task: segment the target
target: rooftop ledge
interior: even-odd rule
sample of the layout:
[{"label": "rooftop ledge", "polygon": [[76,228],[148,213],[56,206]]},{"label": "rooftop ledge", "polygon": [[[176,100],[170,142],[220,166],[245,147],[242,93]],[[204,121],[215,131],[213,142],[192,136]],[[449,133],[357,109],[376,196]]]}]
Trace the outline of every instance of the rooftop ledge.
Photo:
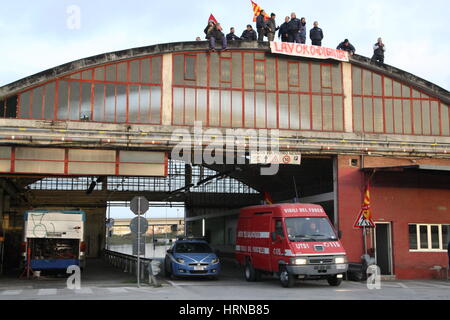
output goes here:
[{"label": "rooftop ledge", "polygon": [[[106,53],[86,58],[64,64],[41,72],[4,86],[0,88],[0,98],[4,98],[15,94],[19,91],[38,84],[55,78],[60,77],[78,70],[137,57],[178,52],[208,51],[208,44],[206,41],[195,41],[191,42],[181,42],[160,44]],[[407,72],[386,64],[381,66],[371,63],[370,58],[358,55],[350,57],[351,64],[385,75],[421,90],[430,95],[439,99],[445,104],[450,105],[450,92],[428,81]],[[270,53],[270,47],[268,42],[259,43],[238,41],[239,42],[230,42],[228,47],[229,51],[238,50],[260,51]],[[314,60],[309,58],[300,58],[286,55],[289,59]]]}]

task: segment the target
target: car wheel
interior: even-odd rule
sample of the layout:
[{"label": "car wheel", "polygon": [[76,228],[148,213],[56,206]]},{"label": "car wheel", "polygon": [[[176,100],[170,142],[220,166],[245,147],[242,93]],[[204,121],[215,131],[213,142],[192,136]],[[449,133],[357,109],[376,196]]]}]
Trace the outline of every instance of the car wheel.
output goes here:
[{"label": "car wheel", "polygon": [[328,282],[330,286],[335,287],[337,287],[341,285],[343,280],[344,279],[338,278],[336,277],[338,276],[333,276],[335,277],[328,278]]},{"label": "car wheel", "polygon": [[164,263],[164,274],[166,278],[170,278],[172,274],[171,269],[171,264],[170,260],[168,260],[166,259]]},{"label": "car wheel", "polygon": [[244,272],[245,278],[247,282],[256,282],[258,279],[258,272],[255,270],[250,261],[248,261],[245,266]]},{"label": "car wheel", "polygon": [[295,286],[296,279],[295,275],[294,275],[288,271],[286,267],[282,266],[284,267],[280,267],[280,272],[279,276],[280,280],[281,283],[284,288],[291,288]]}]

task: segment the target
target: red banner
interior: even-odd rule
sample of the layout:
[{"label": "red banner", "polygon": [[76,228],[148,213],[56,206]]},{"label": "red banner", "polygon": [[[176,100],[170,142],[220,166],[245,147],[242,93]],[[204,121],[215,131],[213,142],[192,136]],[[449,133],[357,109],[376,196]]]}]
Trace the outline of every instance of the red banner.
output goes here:
[{"label": "red banner", "polygon": [[272,53],[277,54],[305,57],[319,59],[332,59],[345,62],[349,62],[349,57],[348,52],[340,50],[322,47],[309,45],[292,43],[282,42],[271,42],[270,44]]}]

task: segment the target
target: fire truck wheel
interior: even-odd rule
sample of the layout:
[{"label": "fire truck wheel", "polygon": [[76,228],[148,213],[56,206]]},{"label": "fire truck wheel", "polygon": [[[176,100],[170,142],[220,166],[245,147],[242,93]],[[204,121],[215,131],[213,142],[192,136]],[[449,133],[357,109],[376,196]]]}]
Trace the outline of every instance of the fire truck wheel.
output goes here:
[{"label": "fire truck wheel", "polygon": [[255,270],[250,261],[247,261],[244,272],[246,281],[249,282],[254,282],[258,281],[259,277],[259,274],[257,270]]},{"label": "fire truck wheel", "polygon": [[280,269],[280,276],[279,274],[281,285],[285,288],[290,288],[294,287],[296,280],[296,276],[288,272],[288,271],[285,266],[281,266]]},{"label": "fire truck wheel", "polygon": [[328,281],[329,285],[333,287],[337,287],[341,285],[342,283],[342,279],[338,278],[336,277],[338,276],[335,276],[328,279]]}]

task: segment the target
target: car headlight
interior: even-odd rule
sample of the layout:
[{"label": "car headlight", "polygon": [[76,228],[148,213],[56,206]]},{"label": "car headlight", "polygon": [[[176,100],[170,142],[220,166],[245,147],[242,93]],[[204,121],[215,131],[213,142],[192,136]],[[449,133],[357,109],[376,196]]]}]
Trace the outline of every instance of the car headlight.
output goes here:
[{"label": "car headlight", "polygon": [[177,258],[176,261],[180,264],[185,264],[185,260],[181,259],[182,258]]},{"label": "car headlight", "polygon": [[221,261],[217,258],[216,258],[212,260],[211,263],[212,264],[217,264]]},{"label": "car headlight", "polygon": [[347,258],[345,257],[338,257],[336,258],[335,259],[335,264],[343,264],[347,263]]},{"label": "car headlight", "polygon": [[292,259],[291,261],[293,265],[306,265],[308,264],[308,260],[304,258],[294,258],[296,259]]}]

